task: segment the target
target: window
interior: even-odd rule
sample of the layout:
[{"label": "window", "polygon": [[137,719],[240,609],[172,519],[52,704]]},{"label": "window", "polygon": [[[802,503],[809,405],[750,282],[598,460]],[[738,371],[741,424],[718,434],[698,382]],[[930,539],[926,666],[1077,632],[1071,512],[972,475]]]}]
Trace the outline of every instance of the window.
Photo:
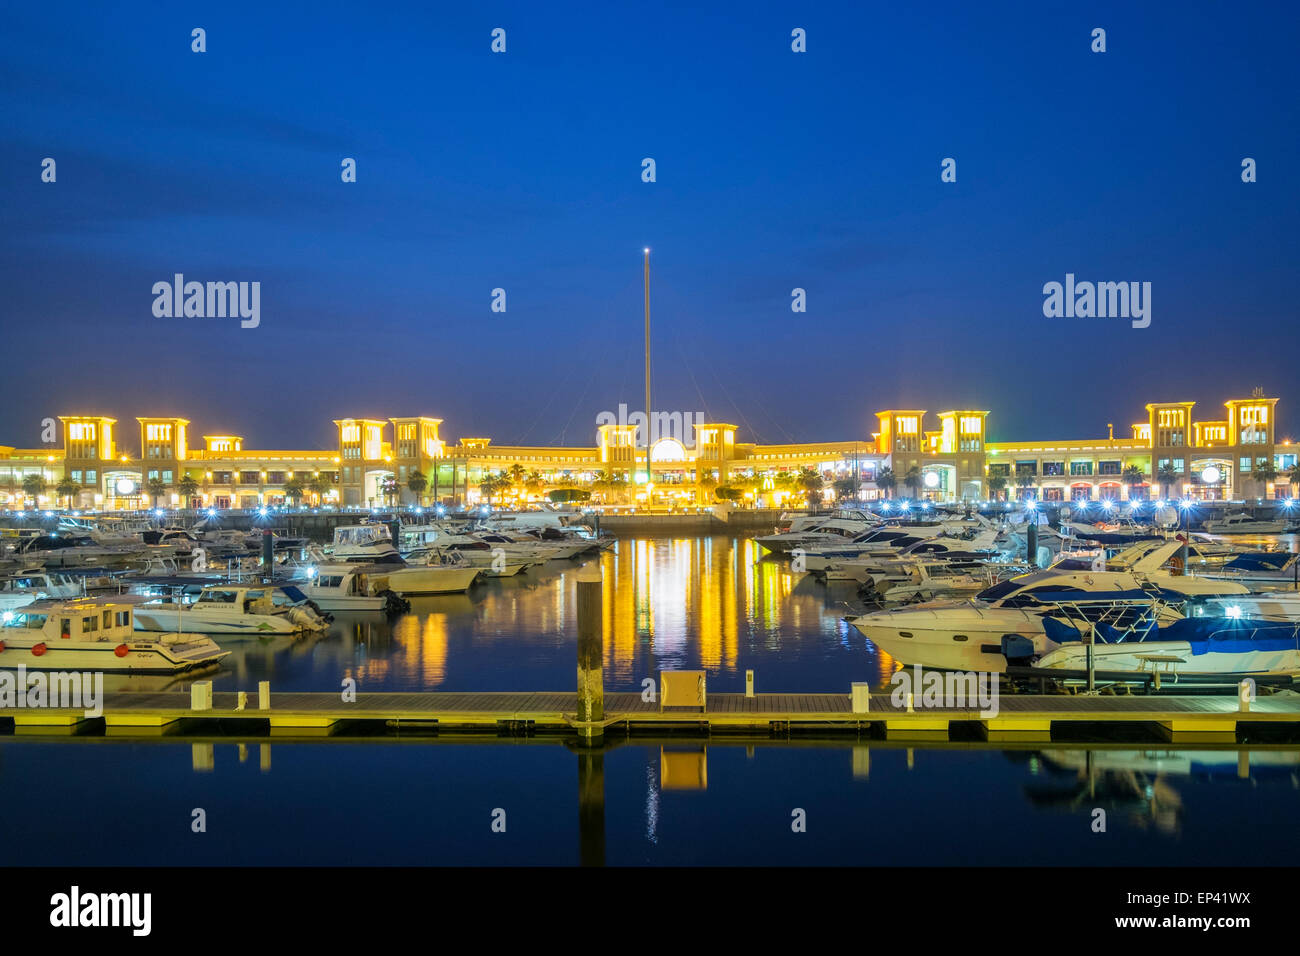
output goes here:
[{"label": "window", "polygon": [[1239,461],[1239,470],[1242,472],[1250,472],[1252,469],[1252,459],[1249,457],[1241,457]]},{"label": "window", "polygon": [[282,471],[273,471],[268,473],[268,483],[273,484],[280,485],[285,483],[286,472]]},{"label": "window", "polygon": [[214,471],[212,474],[212,479],[215,484],[228,484],[232,483],[232,472],[228,471]]},{"label": "window", "polygon": [[105,609],[102,614],[102,620],[103,626],[106,630],[112,626],[113,617],[113,613],[111,609]]},{"label": "window", "polygon": [[1043,463],[1043,474],[1046,476],[1063,476],[1065,472],[1064,466],[1064,462],[1060,461],[1048,461]]},{"label": "window", "polygon": [[1090,476],[1093,472],[1092,461],[1072,461],[1070,464],[1070,474],[1073,476]]},{"label": "window", "polygon": [[1017,476],[1033,476],[1037,474],[1037,461],[1017,461],[1015,467]]},{"label": "window", "polygon": [[131,626],[131,618],[130,611],[118,611],[116,614],[116,623],[118,627],[127,627]]},{"label": "window", "polygon": [[989,473],[990,477],[1009,477],[1011,467],[1009,463],[998,463],[989,465]]},{"label": "window", "polygon": [[1099,464],[1099,469],[1098,473],[1101,475],[1121,475],[1121,462],[1117,461],[1101,461]]},{"label": "window", "polygon": [[261,474],[257,471],[241,471],[239,474],[239,480],[240,484],[251,485],[259,484]]},{"label": "window", "polygon": [[85,634],[94,632],[98,630],[98,620],[97,616],[92,615],[83,618],[82,629],[82,633]]}]

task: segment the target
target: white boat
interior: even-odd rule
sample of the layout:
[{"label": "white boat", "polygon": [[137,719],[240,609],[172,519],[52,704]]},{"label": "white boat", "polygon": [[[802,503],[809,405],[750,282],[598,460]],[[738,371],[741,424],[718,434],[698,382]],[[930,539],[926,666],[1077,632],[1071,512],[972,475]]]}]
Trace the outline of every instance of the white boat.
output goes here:
[{"label": "white boat", "polygon": [[370,573],[375,587],[381,590],[390,590],[404,597],[414,595],[426,595],[465,592],[480,575],[480,569],[469,565],[459,554],[440,552],[428,556],[427,563],[404,566],[387,563],[373,567]]},{"label": "white boat", "polygon": [[333,541],[325,550],[332,560],[342,562],[381,563],[392,561],[400,562],[400,556],[387,527],[381,524],[362,524],[335,527]]},{"label": "white boat", "polygon": [[0,668],[14,668],[21,664],[30,670],[85,670],[124,673],[172,673],[214,666],[229,654],[204,635],[188,633],[171,633],[145,638],[135,631],[132,604],[88,598],[71,601],[40,601],[0,615]]},{"label": "white boat", "polygon": [[1102,623],[1123,630],[1150,620],[1168,624],[1183,617],[1182,605],[1197,599],[1247,593],[1242,585],[1170,574],[1160,569],[1181,543],[1175,541],[1158,548],[1125,572],[1049,569],[1010,578],[965,601],[939,601],[868,613],[849,622],[881,650],[908,664],[967,671],[1005,672],[1009,659],[1028,662],[1041,657],[1058,646],[1057,634],[1079,622]]},{"label": "white boat", "polygon": [[1300,622],[1300,592],[1290,590],[1257,593],[1207,600],[1204,611],[1205,615],[1262,620]]},{"label": "white boat", "polygon": [[776,554],[787,554],[797,548],[806,551],[847,545],[863,536],[880,522],[870,523],[856,519],[830,518],[811,526],[789,531],[755,537],[755,541],[765,549]]},{"label": "white boat", "polygon": [[321,628],[314,621],[302,615],[291,615],[275,607],[271,586],[211,585],[203,587],[194,603],[152,602],[138,604],[135,614],[136,628],[143,631],[180,631],[231,636],[262,637],[280,635],[292,635]]},{"label": "white boat", "polygon": [[27,605],[39,600],[76,598],[83,595],[82,579],[66,573],[41,569],[29,569],[0,578],[0,611],[10,610]]},{"label": "white boat", "polygon": [[390,606],[390,595],[386,588],[376,587],[375,580],[368,572],[369,566],[341,563],[337,564],[325,563],[309,568],[310,575],[295,585],[311,600],[324,610],[357,611],[384,611]]},{"label": "white boat", "polygon": [[1033,662],[1034,668],[1084,671],[1090,664],[1095,671],[1127,673],[1160,673],[1174,679],[1181,676],[1222,676],[1237,679],[1247,676],[1295,675],[1300,672],[1300,625],[1284,622],[1208,617],[1188,617],[1160,627],[1155,620],[1145,627],[1118,634],[1105,627],[1096,628],[1092,645],[1084,644],[1082,631],[1057,633],[1058,646]]},{"label": "white boat", "polygon": [[1280,534],[1286,531],[1287,523],[1281,520],[1259,519],[1243,512],[1224,516],[1224,517],[1205,520],[1202,525],[1204,531],[1213,534]]},{"label": "white boat", "polygon": [[1260,590],[1272,588],[1300,588],[1300,554],[1279,551],[1271,552],[1243,552],[1216,568],[1195,571],[1196,576],[1207,580],[1232,581],[1247,585],[1249,590]]}]

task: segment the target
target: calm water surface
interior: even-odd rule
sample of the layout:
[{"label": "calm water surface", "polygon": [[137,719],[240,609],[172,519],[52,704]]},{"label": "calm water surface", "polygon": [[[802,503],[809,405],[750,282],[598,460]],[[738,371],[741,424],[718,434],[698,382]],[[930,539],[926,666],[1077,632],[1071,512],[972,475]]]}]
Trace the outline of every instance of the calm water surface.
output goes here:
[{"label": "calm water surface", "polygon": [[[1300,837],[1288,821],[1300,803],[1300,749],[1258,746],[1199,750],[1132,744],[1093,749],[1049,744],[1009,749],[983,744],[830,741],[613,743],[597,757],[576,754],[559,742],[537,739],[436,740],[431,738],[265,742],[0,737],[0,864],[640,864],[1275,864],[1296,858]],[[631,691],[662,668],[705,668],[712,689],[740,691],[746,668],[755,670],[759,691],[847,691],[851,681],[882,683],[893,666],[841,619],[860,607],[853,585],[830,589],[791,573],[747,539],[626,539],[600,558],[607,592],[606,687]],[[335,691],[351,676],[362,690],[569,690],[575,683],[576,562],[559,562],[517,578],[478,585],[467,595],[419,600],[410,613],[394,620],[339,614],[327,634],[297,642],[239,643],[215,682],[219,690],[253,689],[265,678],[274,690]],[[183,681],[142,677],[124,682],[139,690],[187,686]],[[190,831],[195,807],[207,811],[207,833]],[[1094,808],[1107,812],[1107,832],[1092,831]],[[492,813],[505,811],[506,833],[492,832]],[[806,833],[790,829],[796,809],[807,815]]]}]

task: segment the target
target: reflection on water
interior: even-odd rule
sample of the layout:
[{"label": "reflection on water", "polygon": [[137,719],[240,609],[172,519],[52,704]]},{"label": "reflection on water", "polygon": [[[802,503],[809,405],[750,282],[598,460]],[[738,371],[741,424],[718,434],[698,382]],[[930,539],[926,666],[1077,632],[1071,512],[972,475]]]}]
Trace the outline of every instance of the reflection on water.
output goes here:
[{"label": "reflection on water", "polygon": [[[709,537],[626,539],[599,557],[605,588],[605,682],[608,690],[632,690],[661,669],[705,669],[715,691],[743,691],[745,669],[755,670],[757,691],[847,691],[852,680],[883,684],[894,662],[869,648],[864,638],[841,619],[862,608],[852,583],[829,588],[790,570],[787,563],[761,559],[764,551],[749,538]],[[355,678],[360,691],[480,690],[485,691],[565,690],[574,687],[576,656],[576,561],[559,561],[514,577],[477,583],[467,594],[415,598],[409,613],[389,621],[380,615],[337,612],[329,631],[294,642],[281,638],[226,644],[233,653],[213,680],[218,690],[248,689],[267,679],[279,691],[335,691],[345,678]]]},{"label": "reflection on water", "polygon": [[[1136,865],[1264,865],[1291,858],[1300,847],[1295,828],[1277,825],[1293,813],[1300,784],[1300,751],[1272,747],[1167,750],[1128,746],[1098,747],[924,745],[871,741],[625,742],[590,751],[550,741],[340,740],[269,742],[103,739],[0,738],[0,832],[11,864],[529,864]],[[203,807],[221,839],[185,840],[193,807]],[[806,813],[807,832],[791,831],[792,810]],[[1105,835],[1092,830],[1097,808],[1108,812]],[[505,810],[506,833],[491,831],[492,813]]]}]

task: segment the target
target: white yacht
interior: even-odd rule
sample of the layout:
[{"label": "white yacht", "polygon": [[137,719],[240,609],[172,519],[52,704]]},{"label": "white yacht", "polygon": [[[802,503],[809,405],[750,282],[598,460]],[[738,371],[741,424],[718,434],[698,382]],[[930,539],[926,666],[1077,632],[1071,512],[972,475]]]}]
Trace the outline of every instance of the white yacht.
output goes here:
[{"label": "white yacht", "polygon": [[150,639],[135,632],[132,604],[81,598],[74,601],[40,601],[0,615],[0,668],[14,668],[21,664],[30,670],[87,670],[120,673],[172,673],[214,666],[229,654],[204,635],[188,633],[168,633]]},{"label": "white yacht", "polygon": [[362,524],[335,527],[332,545],[325,549],[334,561],[345,562],[400,562],[400,556],[387,527],[381,524]]},{"label": "white yacht", "polygon": [[1005,672],[1009,658],[1026,661],[1043,656],[1061,643],[1059,637],[1077,626],[1101,623],[1122,630],[1150,620],[1168,624],[1183,617],[1182,605],[1197,599],[1247,593],[1242,585],[1170,574],[1160,569],[1181,543],[1175,541],[1158,548],[1126,572],[1049,569],[1015,577],[980,592],[975,598],[962,601],[939,601],[863,614],[849,622],[881,650],[906,663],[944,669]]},{"label": "white yacht", "polygon": [[136,628],[140,630],[166,632],[181,631],[237,637],[262,637],[278,635],[293,635],[322,628],[325,624],[313,615],[289,613],[275,606],[271,586],[210,585],[201,589],[194,603],[152,602],[138,604],[135,613]]},{"label": "white yacht", "polygon": [[388,563],[374,567],[370,573],[375,586],[380,590],[390,590],[402,596],[457,593],[466,591],[480,575],[480,569],[472,566],[461,556],[453,552],[438,552],[429,554],[422,564],[396,565]]},{"label": "white yacht", "polygon": [[806,550],[846,545],[862,536],[879,522],[870,523],[857,519],[831,518],[801,529],[755,537],[754,541],[769,551],[778,554],[786,554],[797,548]]},{"label": "white yacht", "polygon": [[383,582],[382,570],[378,579],[367,572],[370,566],[363,565],[326,563],[310,567],[308,577],[296,585],[312,601],[325,611],[384,611],[390,607],[391,593],[384,587],[377,586],[376,581]]},{"label": "white yacht", "polygon": [[1256,518],[1248,514],[1241,512],[1203,521],[1202,527],[1207,533],[1224,535],[1229,534],[1280,534],[1286,531],[1287,523],[1281,520]]},{"label": "white yacht", "polygon": [[76,598],[83,595],[81,578],[62,572],[44,570],[37,568],[14,573],[0,579],[0,611],[11,610],[40,600]]}]

